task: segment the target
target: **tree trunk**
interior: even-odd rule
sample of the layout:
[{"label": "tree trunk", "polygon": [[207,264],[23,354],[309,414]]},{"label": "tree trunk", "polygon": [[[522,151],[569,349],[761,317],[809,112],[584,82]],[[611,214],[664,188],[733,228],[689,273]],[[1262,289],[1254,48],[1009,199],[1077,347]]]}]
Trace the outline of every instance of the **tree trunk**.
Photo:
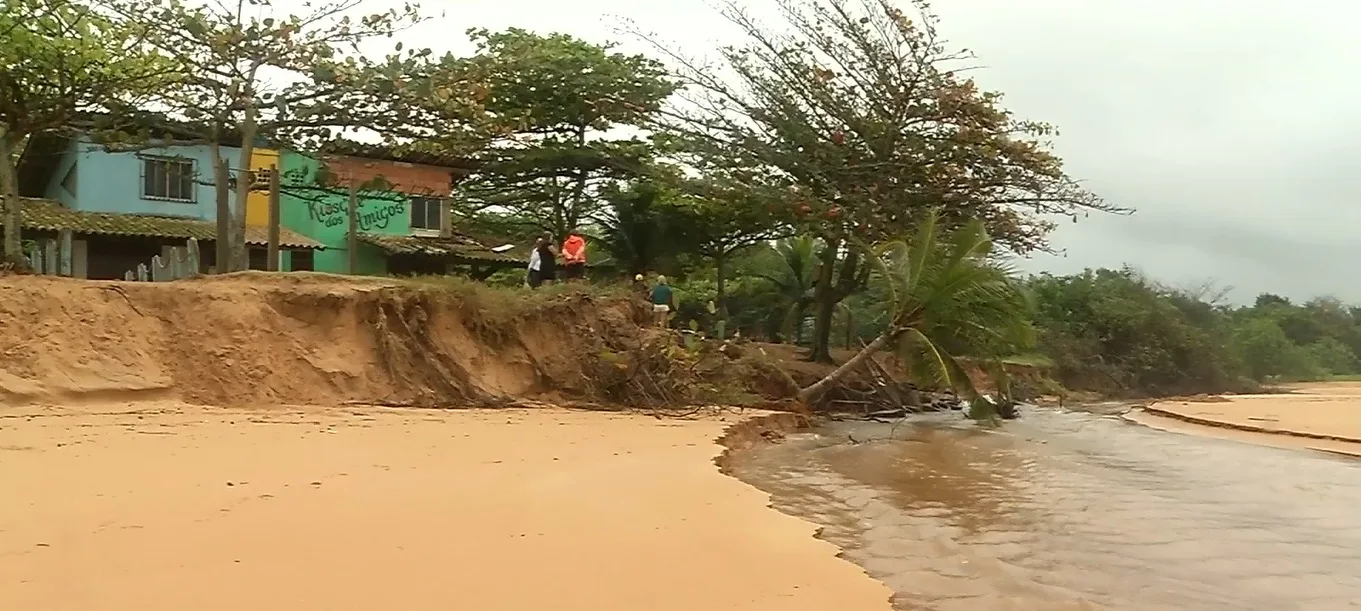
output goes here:
[{"label": "tree trunk", "polygon": [[854,326],[854,313],[849,307],[844,310],[846,315],[845,320],[846,329],[845,338],[845,346],[848,350],[853,346]]},{"label": "tree trunk", "polygon": [[4,258],[6,262],[16,263],[23,257],[21,237],[22,225],[22,214],[18,191],[17,174],[15,169],[14,148],[17,139],[12,136],[4,126],[0,126],[0,202],[3,206],[4,248]]},{"label": "tree trunk", "polygon": [[840,242],[835,239],[828,239],[825,247],[822,252],[814,287],[814,325],[810,358],[813,362],[831,363],[830,346],[831,320],[837,300],[835,287],[833,283],[834,274]]},{"label": "tree trunk", "polygon": [[716,267],[716,297],[715,301],[717,318],[721,321],[726,321],[728,318],[728,311],[726,305],[726,257],[724,252],[720,249],[714,253],[713,259]]},{"label": "tree trunk", "polygon": [[890,329],[877,337],[856,354],[819,381],[803,389],[798,393],[797,397],[800,402],[810,405],[824,394],[829,389],[862,364],[876,353],[888,346],[899,336],[904,332],[900,329]]},{"label": "tree trunk", "polygon": [[254,108],[247,104],[241,128],[242,141],[239,154],[234,202],[231,218],[231,231],[230,246],[233,269],[244,270],[249,268],[249,260],[245,234],[248,198],[254,183],[254,174],[251,169],[255,135],[257,130]]},{"label": "tree trunk", "polygon": [[[564,240],[567,235],[576,230],[577,226],[581,221],[582,208],[585,204],[586,197],[585,193],[589,177],[589,170],[583,167],[578,169],[577,174],[574,178],[573,195],[565,211],[565,221],[563,231],[560,235],[556,236],[558,240]],[[587,125],[579,125],[576,131],[576,145],[578,153],[585,149],[587,140]]]},{"label": "tree trunk", "polygon": [[216,211],[215,254],[215,267],[218,274],[232,272],[230,241],[231,227],[230,193],[228,187],[229,173],[225,160],[221,158],[219,147],[215,144],[213,148],[213,165]]}]

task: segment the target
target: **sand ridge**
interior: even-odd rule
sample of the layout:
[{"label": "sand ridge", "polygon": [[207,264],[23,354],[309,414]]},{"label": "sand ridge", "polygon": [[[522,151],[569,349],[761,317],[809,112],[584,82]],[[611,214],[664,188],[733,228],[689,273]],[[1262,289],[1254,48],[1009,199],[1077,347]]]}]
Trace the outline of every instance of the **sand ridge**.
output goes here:
[{"label": "sand ridge", "polygon": [[1127,419],[1157,428],[1233,439],[1281,447],[1301,447],[1341,454],[1361,456],[1361,382],[1328,382],[1291,385],[1285,389],[1290,392],[1277,394],[1229,396],[1211,401],[1193,401],[1177,400],[1161,401],[1126,415]]}]

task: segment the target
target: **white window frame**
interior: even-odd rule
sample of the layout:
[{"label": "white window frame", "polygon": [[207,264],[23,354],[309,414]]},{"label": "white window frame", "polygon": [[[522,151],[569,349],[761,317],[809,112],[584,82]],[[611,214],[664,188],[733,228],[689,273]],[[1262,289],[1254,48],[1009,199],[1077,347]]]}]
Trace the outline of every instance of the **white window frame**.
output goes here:
[{"label": "white window frame", "polygon": [[[197,203],[197,190],[195,178],[197,174],[197,159],[182,157],[141,155],[137,157],[141,165],[140,184],[141,198],[145,200],[181,203]],[[181,198],[177,197],[154,195],[147,192],[147,174],[151,168],[151,164],[166,164],[166,179],[165,188],[167,195],[171,192],[169,179],[170,173],[168,169],[171,164],[188,166],[190,174],[190,187],[187,197]]]}]

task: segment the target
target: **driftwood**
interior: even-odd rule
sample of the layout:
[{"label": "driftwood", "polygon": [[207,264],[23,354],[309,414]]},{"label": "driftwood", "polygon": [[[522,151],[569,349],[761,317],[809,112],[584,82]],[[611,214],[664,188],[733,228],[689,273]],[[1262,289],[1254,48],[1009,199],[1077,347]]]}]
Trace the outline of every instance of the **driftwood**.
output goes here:
[{"label": "driftwood", "polygon": [[891,421],[912,413],[957,410],[962,409],[963,403],[951,393],[932,393],[923,391],[911,382],[896,379],[875,358],[865,359],[863,367],[827,392],[823,406],[825,410],[872,420]]}]

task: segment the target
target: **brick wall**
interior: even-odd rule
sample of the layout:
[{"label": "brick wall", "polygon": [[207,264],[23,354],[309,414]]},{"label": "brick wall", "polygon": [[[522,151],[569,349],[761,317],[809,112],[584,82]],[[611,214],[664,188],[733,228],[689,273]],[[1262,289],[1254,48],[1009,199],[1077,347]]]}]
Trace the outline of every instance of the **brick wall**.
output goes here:
[{"label": "brick wall", "polygon": [[437,197],[447,197],[451,190],[453,169],[401,162],[334,156],[327,156],[324,161],[330,172],[335,176],[338,186],[348,187],[352,179],[361,184],[380,176],[394,186],[394,190],[407,194]]}]

